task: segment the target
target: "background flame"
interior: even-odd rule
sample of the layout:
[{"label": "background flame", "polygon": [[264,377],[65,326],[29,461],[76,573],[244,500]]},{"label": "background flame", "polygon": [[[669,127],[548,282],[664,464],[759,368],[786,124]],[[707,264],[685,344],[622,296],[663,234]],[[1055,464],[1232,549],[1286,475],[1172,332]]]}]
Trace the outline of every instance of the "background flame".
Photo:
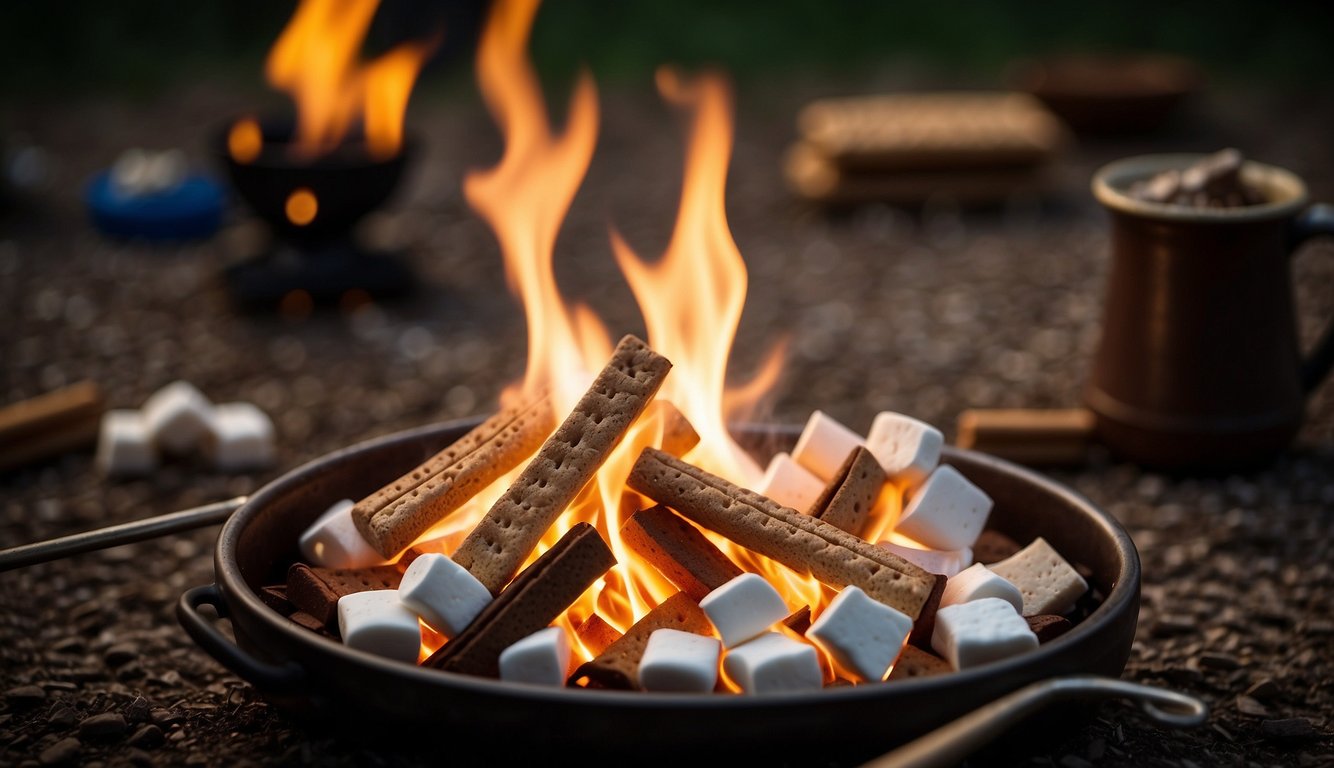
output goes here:
[{"label": "background flame", "polygon": [[342,141],[355,121],[361,120],[369,152],[376,158],[393,157],[401,148],[404,118],[411,89],[425,60],[435,48],[435,42],[406,41],[363,66],[358,60],[359,52],[380,0],[303,0],[270,51],[266,63],[266,78],[271,85],[291,95],[297,109],[295,151],[310,158],[328,152]]}]

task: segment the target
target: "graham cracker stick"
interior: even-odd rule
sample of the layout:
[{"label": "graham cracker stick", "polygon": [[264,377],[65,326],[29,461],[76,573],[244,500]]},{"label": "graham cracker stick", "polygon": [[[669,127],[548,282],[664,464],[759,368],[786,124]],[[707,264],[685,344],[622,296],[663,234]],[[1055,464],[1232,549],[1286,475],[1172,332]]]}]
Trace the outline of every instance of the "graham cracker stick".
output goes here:
[{"label": "graham cracker stick", "polygon": [[656,449],[648,448],[641,453],[626,482],[631,488],[738,543],[801,572],[808,572],[825,584],[838,588],[856,584],[874,598],[917,619],[930,607],[932,593],[938,591],[945,577],[930,573],[884,549],[867,542],[835,526],[775,502]]},{"label": "graham cracker stick", "polygon": [[454,443],[391,483],[358,502],[353,508],[352,517],[358,529],[370,544],[386,559],[390,559],[414,542],[420,535],[533,453],[556,425],[550,396],[542,394],[520,405],[505,409],[485,420]]},{"label": "graham cracker stick", "polygon": [[585,647],[595,655],[600,654],[615,641],[621,637],[621,633],[595,613],[588,616],[575,630],[576,634]]},{"label": "graham cracker stick", "polygon": [[651,632],[661,628],[669,628],[714,637],[713,625],[696,601],[684,592],[678,592],[652,609],[595,658],[579,666],[569,679],[568,685],[580,687],[630,690],[639,690],[637,670]]},{"label": "graham cracker stick", "polygon": [[812,504],[810,511],[811,516],[820,519],[854,535],[860,537],[887,477],[883,467],[871,452],[863,446],[858,446],[849,455],[834,478]]},{"label": "graham cracker stick", "polygon": [[675,456],[683,456],[698,444],[700,436],[687,419],[674,404],[666,400],[654,400],[642,418],[651,425],[650,420],[661,420],[661,437],[659,443],[661,449]]},{"label": "graham cracker stick", "polygon": [[953,671],[949,663],[934,654],[911,645],[905,645],[896,661],[890,674],[887,679],[891,681],[916,677],[930,676],[949,673]]},{"label": "graham cracker stick", "polygon": [[621,527],[621,540],[639,556],[651,564],[665,577],[696,601],[700,601],[713,590],[744,572],[691,523],[661,504],[634,512]]},{"label": "graham cracker stick", "polygon": [[461,544],[452,557],[496,595],[505,584],[512,579],[550,526],[588,482],[657,393],[672,364],[632,334],[624,336],[612,356],[569,415],[543,445],[514,482]]},{"label": "graham cracker stick", "polygon": [[550,550],[544,553],[526,569],[460,633],[427,658],[423,664],[441,670],[481,676],[497,677],[499,673],[498,659],[502,651],[515,642],[549,625],[616,562],[615,557],[596,529],[588,523],[580,522],[571,527]]}]

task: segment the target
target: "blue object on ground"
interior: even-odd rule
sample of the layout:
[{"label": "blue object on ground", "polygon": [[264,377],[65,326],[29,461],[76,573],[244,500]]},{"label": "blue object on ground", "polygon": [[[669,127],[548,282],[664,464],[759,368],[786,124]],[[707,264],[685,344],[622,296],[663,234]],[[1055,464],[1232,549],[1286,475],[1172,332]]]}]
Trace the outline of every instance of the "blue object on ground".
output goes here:
[{"label": "blue object on ground", "polygon": [[112,236],[158,240],[193,240],[209,237],[220,228],[225,204],[225,193],[218,183],[206,175],[195,173],[188,175],[177,185],[168,189],[131,196],[116,188],[109,171],[103,171],[92,178],[85,189],[85,202],[95,226],[104,233]]}]

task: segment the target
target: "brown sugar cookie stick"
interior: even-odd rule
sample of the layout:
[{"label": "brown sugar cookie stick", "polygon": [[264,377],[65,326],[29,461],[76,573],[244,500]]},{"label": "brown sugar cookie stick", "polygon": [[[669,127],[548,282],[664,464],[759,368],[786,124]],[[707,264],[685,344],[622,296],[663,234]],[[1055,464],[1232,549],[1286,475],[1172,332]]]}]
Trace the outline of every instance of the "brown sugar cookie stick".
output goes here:
[{"label": "brown sugar cookie stick", "polygon": [[653,400],[643,417],[646,423],[652,425],[651,420],[661,420],[661,437],[659,443],[661,449],[675,456],[683,456],[698,444],[700,436],[687,419],[674,404],[666,400]]},{"label": "brown sugar cookie stick", "polygon": [[569,685],[575,687],[638,690],[638,666],[652,632],[663,627],[713,637],[713,625],[695,600],[684,592],[678,592],[652,609],[595,658],[579,666],[569,679]]},{"label": "brown sugar cookie stick", "polygon": [[688,521],[661,504],[636,511],[621,526],[621,539],[634,552],[653,566],[676,586],[698,602],[710,592],[743,573],[740,568]]},{"label": "brown sugar cookie stick", "polygon": [[588,523],[580,522],[571,527],[554,545],[527,568],[459,634],[426,659],[423,665],[447,671],[490,677],[498,677],[500,653],[511,644],[549,625],[592,584],[616,563],[615,557],[596,529]]},{"label": "brown sugar cookie stick", "polygon": [[863,446],[858,446],[849,455],[834,478],[812,504],[810,511],[811,516],[820,519],[852,534],[860,537],[874,505],[887,478],[885,471],[873,454]]},{"label": "brown sugar cookie stick", "polygon": [[358,502],[353,508],[352,517],[358,529],[370,544],[386,559],[390,559],[410,545],[423,533],[490,484],[533,454],[555,427],[555,417],[550,397],[544,393],[520,405],[504,409],[484,421],[455,442],[391,483]]},{"label": "brown sugar cookie stick", "polygon": [[513,483],[461,544],[452,557],[493,593],[498,595],[505,584],[518,572],[543,535],[595,473],[657,393],[672,364],[632,334],[624,336],[612,356],[563,423],[549,437]]},{"label": "brown sugar cookie stick", "polygon": [[648,448],[641,453],[626,482],[632,489],[674,509],[687,518],[757,552],[801,572],[808,572],[827,585],[839,588],[852,584],[861,587],[868,595],[916,619],[928,619],[934,591],[938,593],[943,576],[930,573],[880,547],[871,544],[835,526],[775,502],[656,449]]}]

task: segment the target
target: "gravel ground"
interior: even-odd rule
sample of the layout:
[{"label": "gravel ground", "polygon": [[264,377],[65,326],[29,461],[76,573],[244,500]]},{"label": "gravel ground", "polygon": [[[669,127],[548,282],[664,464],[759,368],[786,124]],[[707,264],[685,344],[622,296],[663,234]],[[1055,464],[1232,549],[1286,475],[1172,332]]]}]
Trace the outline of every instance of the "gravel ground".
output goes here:
[{"label": "gravel ground", "polygon": [[[98,381],[113,407],[132,407],[175,378],[190,380],[216,401],[250,400],[276,416],[280,460],[272,471],[228,476],[183,459],[144,480],[104,481],[84,451],[0,476],[0,536],[6,546],[167,512],[251,492],[288,468],[364,439],[436,421],[491,412],[500,387],[523,372],[526,341],[524,315],[508,292],[494,238],[460,196],[461,172],[494,160],[500,144],[473,96],[416,101],[411,119],[427,150],[391,207],[367,223],[367,238],[407,247],[422,284],[414,297],[357,311],[282,318],[233,312],[218,277],[223,267],[243,254],[255,228],[239,211],[218,238],[189,246],[108,241],[89,229],[80,206],[80,183],[128,146],[183,146],[198,163],[209,162],[204,138],[223,117],[248,106],[245,95],[203,87],[144,103],[96,102],[32,105],[14,111],[17,126],[39,139],[52,158],[48,183],[6,214],[0,232],[0,301],[10,319],[0,327],[0,399],[11,402],[84,378]],[[1086,192],[1092,169],[1115,157],[1157,150],[1206,151],[1228,145],[1306,175],[1316,199],[1334,200],[1330,102],[1241,92],[1206,94],[1169,131],[1154,137],[1082,140],[1063,161],[1051,196],[978,212],[935,204],[913,212],[872,205],[841,212],[816,211],[787,196],[777,166],[798,106],[812,96],[895,87],[890,76],[857,87],[811,82],[740,91],[728,204],[729,223],[750,271],[750,291],[733,359],[739,377],[753,370],[773,341],[791,340],[784,372],[761,418],[798,424],[817,407],[857,429],[888,408],[938,424],[950,439],[963,408],[1076,406],[1097,335],[1107,245],[1104,219]],[[1085,466],[1047,470],[1125,523],[1144,560],[1143,612],[1124,678],[1192,693],[1211,704],[1210,723],[1193,731],[1159,730],[1126,706],[1107,704],[1087,729],[1053,736],[1020,764],[1064,766],[1313,766],[1334,764],[1334,552],[1334,384],[1327,382],[1311,398],[1307,421],[1293,449],[1260,472],[1216,477],[1175,477],[1142,470],[1095,451]],[[211,581],[212,528],[0,574],[0,763],[8,765],[411,765],[411,759],[308,736],[191,642],[174,618],[174,602],[186,588]],[[599,310],[613,334],[641,331],[641,320],[610,255],[609,221],[642,253],[656,254],[667,241],[679,189],[681,134],[647,83],[605,89],[599,150],[556,246],[561,290]],[[1309,344],[1334,311],[1334,247],[1313,244],[1294,264],[1302,336]]]}]

